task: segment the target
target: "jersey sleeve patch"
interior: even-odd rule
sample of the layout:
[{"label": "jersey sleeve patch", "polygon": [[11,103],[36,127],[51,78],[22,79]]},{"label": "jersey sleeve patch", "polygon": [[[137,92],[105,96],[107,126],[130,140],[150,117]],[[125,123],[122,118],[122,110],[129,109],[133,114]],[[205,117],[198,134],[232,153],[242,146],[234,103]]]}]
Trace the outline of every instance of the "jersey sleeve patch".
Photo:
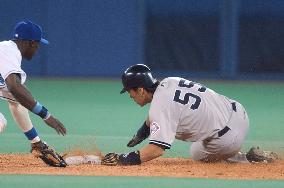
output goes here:
[{"label": "jersey sleeve patch", "polygon": [[152,136],[156,134],[156,133],[160,131],[160,125],[159,127],[158,123],[154,122],[152,124],[151,122],[150,129],[150,133]]},{"label": "jersey sleeve patch", "polygon": [[170,149],[171,147],[171,145],[167,143],[155,140],[151,140],[150,139],[149,144],[159,145],[157,146],[162,146],[166,149]]}]

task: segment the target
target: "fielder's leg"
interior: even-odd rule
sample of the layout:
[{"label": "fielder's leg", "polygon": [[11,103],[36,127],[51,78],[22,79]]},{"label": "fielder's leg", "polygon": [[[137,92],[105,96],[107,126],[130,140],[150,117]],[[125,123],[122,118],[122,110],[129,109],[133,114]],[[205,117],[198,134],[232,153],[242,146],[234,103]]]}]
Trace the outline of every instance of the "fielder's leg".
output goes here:
[{"label": "fielder's leg", "polygon": [[0,133],[4,132],[5,129],[7,125],[7,121],[2,113],[0,111]]},{"label": "fielder's leg", "polygon": [[9,102],[8,101],[10,110],[14,119],[20,128],[31,142],[31,151],[35,157],[37,157],[41,158],[44,162],[50,166],[59,167],[66,167],[66,163],[62,157],[52,148],[47,145],[46,143],[41,141],[36,130],[33,126],[27,109],[20,104],[18,103],[13,102]]},{"label": "fielder's leg", "polygon": [[8,102],[11,113],[15,121],[19,127],[24,133],[26,136],[31,142],[31,143],[35,143],[40,141],[40,139],[35,128],[33,126],[29,116],[28,110],[20,104],[18,103],[12,102]]}]

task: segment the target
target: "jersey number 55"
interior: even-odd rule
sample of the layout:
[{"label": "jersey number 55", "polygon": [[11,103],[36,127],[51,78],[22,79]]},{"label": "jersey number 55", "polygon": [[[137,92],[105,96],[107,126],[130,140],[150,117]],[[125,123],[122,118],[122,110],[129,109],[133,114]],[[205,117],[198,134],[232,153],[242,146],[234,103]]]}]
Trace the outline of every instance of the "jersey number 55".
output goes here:
[{"label": "jersey number 55", "polygon": [[[193,110],[198,109],[198,108],[201,102],[201,98],[197,95],[189,92],[185,93],[186,94],[182,97],[184,98],[180,98],[181,92],[182,91],[177,89],[175,92],[174,101],[184,105],[188,104],[189,102],[190,97],[196,100],[195,101],[189,108]],[[201,87],[197,89],[200,92],[205,92],[207,88],[197,83],[189,81],[190,80],[181,79],[178,85],[180,87],[191,88],[195,85],[199,85]]]}]

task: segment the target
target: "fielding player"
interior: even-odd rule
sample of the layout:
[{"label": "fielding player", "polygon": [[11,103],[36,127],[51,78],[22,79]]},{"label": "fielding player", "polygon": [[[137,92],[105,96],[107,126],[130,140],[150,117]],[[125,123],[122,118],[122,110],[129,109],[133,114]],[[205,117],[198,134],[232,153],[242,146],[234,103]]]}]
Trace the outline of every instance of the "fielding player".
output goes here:
[{"label": "fielding player", "polygon": [[[40,102],[35,100],[28,89],[24,85],[26,78],[26,73],[22,70],[21,65],[22,58],[29,60],[31,60],[39,47],[40,43],[48,44],[48,41],[42,38],[42,30],[40,26],[30,21],[22,21],[17,23],[13,31],[12,40],[4,41],[0,42],[0,98],[5,99],[8,101],[9,108],[14,119],[27,138],[31,143],[32,150],[31,151],[35,156],[41,158],[46,163],[51,166],[65,167],[66,164],[62,157],[58,154],[44,142],[39,138],[38,134],[29,117],[28,110],[41,117],[46,124],[56,130],[58,134],[66,135],[66,130],[63,124],[52,115],[50,113]],[[6,125],[4,117],[1,117],[1,122]]]},{"label": "fielding player", "polygon": [[130,67],[122,74],[122,82],[124,87],[121,93],[128,92],[130,96],[138,105],[143,106],[150,102],[150,107],[148,117],[142,126],[126,146],[133,147],[149,137],[149,144],[139,150],[125,154],[109,153],[102,159],[102,164],[107,165],[137,165],[156,158],[162,155],[166,149],[170,149],[174,139],[182,140],[188,142],[193,142],[190,151],[193,160],[204,162],[216,162],[224,160],[234,162],[246,162],[253,161],[257,162],[264,161],[272,161],[267,157],[257,148],[252,148],[247,154],[239,152],[249,129],[249,119],[245,108],[238,102],[221,95],[210,89],[192,81],[177,77],[164,78],[161,82],[153,78],[150,70],[146,65],[138,64]]}]

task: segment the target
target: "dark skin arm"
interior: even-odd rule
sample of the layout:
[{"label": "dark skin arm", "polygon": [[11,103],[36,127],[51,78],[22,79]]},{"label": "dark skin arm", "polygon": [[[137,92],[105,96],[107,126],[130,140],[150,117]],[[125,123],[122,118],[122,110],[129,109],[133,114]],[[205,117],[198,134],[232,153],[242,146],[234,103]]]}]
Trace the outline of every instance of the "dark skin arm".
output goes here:
[{"label": "dark skin arm", "polygon": [[33,98],[31,94],[24,85],[21,84],[21,82],[20,78],[18,74],[10,74],[6,79],[5,81],[7,86],[9,90],[17,100],[20,104],[26,108],[31,111],[35,105],[36,103],[35,99]]},{"label": "dark skin arm", "polygon": [[[20,76],[21,75],[12,73],[5,79],[5,82],[9,90],[17,100],[20,104],[29,110],[32,111],[33,107],[36,105],[36,101],[33,97],[29,90],[23,85],[22,86]],[[57,133],[62,135],[66,135],[66,129],[62,123],[51,115],[46,121],[45,119],[45,123],[57,131]]]}]

